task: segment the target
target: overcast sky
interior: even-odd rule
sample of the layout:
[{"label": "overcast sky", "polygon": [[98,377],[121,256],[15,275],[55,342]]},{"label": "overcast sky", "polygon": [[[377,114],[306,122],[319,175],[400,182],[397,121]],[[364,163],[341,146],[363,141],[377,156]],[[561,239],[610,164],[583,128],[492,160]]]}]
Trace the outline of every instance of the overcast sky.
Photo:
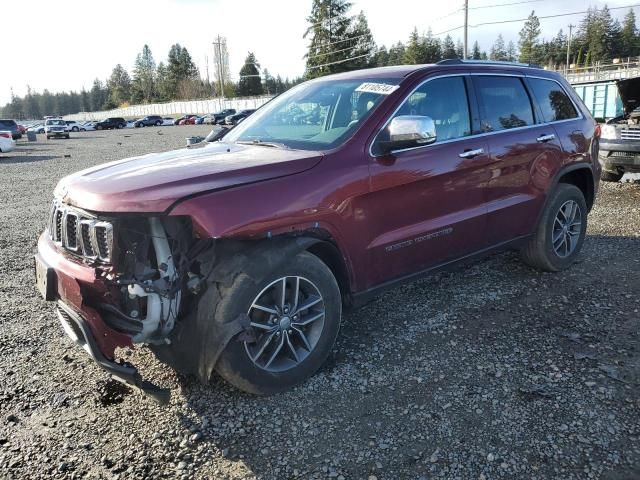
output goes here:
[{"label": "overcast sky", "polygon": [[[136,55],[145,43],[149,44],[156,62],[165,61],[170,46],[177,42],[187,47],[202,74],[206,77],[206,56],[211,67],[213,49],[211,43],[218,34],[226,37],[234,81],[248,51],[253,51],[261,65],[274,75],[293,77],[304,73],[303,57],[308,42],[302,38],[312,4],[311,0],[114,0],[98,3],[76,0],[65,0],[63,8],[54,8],[50,0],[30,0],[20,10],[5,9],[2,30],[5,41],[0,57],[0,106],[9,100],[11,87],[17,95],[24,95],[28,84],[37,92],[47,88],[51,91],[90,89],[94,78],[106,79],[115,65],[120,62],[131,72]],[[463,12],[450,13],[462,7],[462,0],[396,0],[392,2],[377,0],[353,0],[353,14],[364,10],[377,45],[391,45],[399,40],[406,41],[414,26],[425,33],[430,26],[435,34],[462,25]],[[590,5],[615,7],[640,4],[640,0],[586,0],[528,0],[470,0],[469,24],[526,17],[532,9],[540,16],[583,11]],[[507,41],[516,40],[522,22],[469,28],[469,46],[476,40],[487,51],[500,32]],[[541,20],[542,37],[550,38],[570,23],[577,23],[582,15]],[[628,9],[612,10],[614,17],[621,19]],[[450,32],[454,40],[462,37],[462,29]],[[516,5],[485,8],[479,7],[520,2]]]}]

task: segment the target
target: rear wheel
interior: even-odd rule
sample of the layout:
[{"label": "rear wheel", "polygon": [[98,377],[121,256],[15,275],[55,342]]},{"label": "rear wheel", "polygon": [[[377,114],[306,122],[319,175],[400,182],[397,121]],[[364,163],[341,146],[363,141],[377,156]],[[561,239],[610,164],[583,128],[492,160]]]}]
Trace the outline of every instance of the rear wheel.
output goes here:
[{"label": "rear wheel", "polygon": [[521,251],[523,261],[533,267],[541,270],[554,272],[568,268],[574,261],[581,249],[585,237],[587,225],[587,205],[582,191],[574,185],[560,183],[552,195],[542,214],[536,231],[527,244]]},{"label": "rear wheel", "polygon": [[215,367],[217,372],[226,380],[241,390],[256,394],[271,394],[287,390],[304,381],[316,372],[324,362],[332,349],[339,330],[341,311],[341,296],[336,280],[327,266],[315,256],[307,252],[302,252],[257,284],[247,278],[239,278],[224,295],[216,313],[230,319],[245,314],[249,316],[255,337],[249,341],[231,340],[221,355]]},{"label": "rear wheel", "polygon": [[158,120],[158,121],[155,122],[156,127],[157,126],[161,126],[162,124],[162,122]]},{"label": "rear wheel", "polygon": [[616,182],[620,181],[624,174],[624,172],[616,172],[604,171],[604,169],[601,173],[601,180],[607,182]]},{"label": "rear wheel", "polygon": [[72,131],[74,132],[78,132],[79,130],[79,128],[77,126],[73,126],[75,127],[72,127]]}]

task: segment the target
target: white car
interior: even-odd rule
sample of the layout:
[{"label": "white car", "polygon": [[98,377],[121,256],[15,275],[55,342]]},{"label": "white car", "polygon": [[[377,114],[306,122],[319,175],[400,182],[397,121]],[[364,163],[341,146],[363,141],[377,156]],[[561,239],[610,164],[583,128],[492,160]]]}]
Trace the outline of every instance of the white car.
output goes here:
[{"label": "white car", "polygon": [[17,143],[13,140],[11,131],[0,131],[0,153],[4,153],[13,151]]},{"label": "white car", "polygon": [[40,134],[44,133],[44,124],[42,123],[36,123],[28,128],[27,131],[30,132],[34,132],[38,134]]},{"label": "white car", "polygon": [[83,124],[79,123],[75,121],[65,121],[66,124],[69,131],[77,132],[82,131],[86,131],[86,128],[84,128]]},{"label": "white car", "polygon": [[62,137],[68,139],[70,139],[69,130],[65,121],[61,119],[57,118],[50,118],[45,121],[44,130],[47,140],[48,140],[52,137]]},{"label": "white car", "polygon": [[174,125],[175,119],[174,119],[170,117],[163,117],[163,121],[162,125],[165,126]]},{"label": "white car", "polygon": [[86,131],[94,131],[95,129],[95,122],[93,121],[88,121],[81,124],[82,127],[81,130]]}]

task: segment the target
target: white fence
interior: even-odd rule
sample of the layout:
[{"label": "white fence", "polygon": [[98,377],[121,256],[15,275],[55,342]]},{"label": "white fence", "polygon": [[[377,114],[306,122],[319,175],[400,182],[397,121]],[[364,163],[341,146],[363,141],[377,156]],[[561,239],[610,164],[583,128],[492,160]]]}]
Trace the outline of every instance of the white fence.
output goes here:
[{"label": "white fence", "polygon": [[65,120],[85,121],[88,120],[101,120],[110,117],[143,117],[147,115],[156,115],[167,116],[179,114],[204,114],[216,112],[228,108],[232,108],[237,110],[258,108],[272,98],[272,96],[263,96],[259,97],[251,97],[228,99],[217,98],[205,100],[180,101],[165,103],[137,105],[105,111],[91,112],[82,112],[64,116]]}]

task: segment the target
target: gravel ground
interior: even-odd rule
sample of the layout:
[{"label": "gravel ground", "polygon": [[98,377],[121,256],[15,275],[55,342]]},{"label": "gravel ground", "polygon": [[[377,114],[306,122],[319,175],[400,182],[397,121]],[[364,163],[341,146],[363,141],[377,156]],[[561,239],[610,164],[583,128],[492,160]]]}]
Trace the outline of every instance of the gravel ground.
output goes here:
[{"label": "gravel ground", "polygon": [[34,286],[31,255],[46,218],[55,183],[62,175],[108,160],[183,146],[186,136],[207,134],[208,127],[192,126],[74,134],[72,140],[20,142],[16,153],[0,156],[0,422],[0,478],[18,478],[265,478],[411,479],[572,478],[634,479],[640,477],[640,356],[638,332],[640,321],[640,185],[632,183],[602,184],[581,258],[570,270],[559,274],[541,274],[522,265],[514,253],[499,254],[464,270],[438,275],[391,291],[363,308],[346,314],[340,338],[329,364],[306,384],[286,394],[261,399],[239,392],[217,379],[207,388],[162,367],[147,350],[125,352],[147,377],[174,390],[170,406],[162,408],[136,393],[120,390],[64,336],[51,306],[39,299]]}]

